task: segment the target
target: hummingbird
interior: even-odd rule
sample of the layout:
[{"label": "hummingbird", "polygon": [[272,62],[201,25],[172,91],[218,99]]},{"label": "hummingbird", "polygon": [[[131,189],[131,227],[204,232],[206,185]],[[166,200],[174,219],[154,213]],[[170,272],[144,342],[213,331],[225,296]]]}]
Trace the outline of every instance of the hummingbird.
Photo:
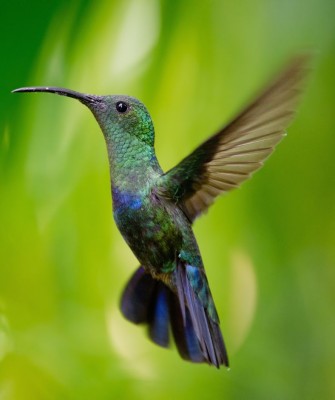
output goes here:
[{"label": "hummingbird", "polygon": [[285,130],[294,117],[306,70],[306,57],[297,57],[246,107],[232,120],[167,172],[163,171],[156,157],[154,145],[155,135],[152,119],[144,104],[135,98],[123,95],[92,95],[58,87],[25,87],[17,89],[12,92],[48,92],[77,99],[90,109],[101,128],[107,147],[110,168],[113,214],[117,226],[123,237],[138,260],[140,265],[130,279],[121,297],[121,310],[125,318],[134,323],[147,325],[149,338],[161,347],[169,347],[171,332],[179,353],[183,359],[196,363],[206,363],[217,367],[229,365],[227,351],[221,331],[219,318],[208,282],[199,248],[192,229],[194,220],[206,211],[217,197],[237,187],[259,169],[278,143],[286,134]]}]

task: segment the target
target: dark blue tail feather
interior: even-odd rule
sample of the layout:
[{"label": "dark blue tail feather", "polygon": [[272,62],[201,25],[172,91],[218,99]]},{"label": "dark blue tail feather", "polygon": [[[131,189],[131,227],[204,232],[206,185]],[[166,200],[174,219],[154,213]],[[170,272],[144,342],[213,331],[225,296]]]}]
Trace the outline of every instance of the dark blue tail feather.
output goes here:
[{"label": "dark blue tail feather", "polygon": [[168,347],[169,343],[169,290],[166,285],[162,283],[157,281],[154,295],[152,298],[150,306],[149,331],[149,336],[153,342],[163,347]]},{"label": "dark blue tail feather", "polygon": [[136,324],[143,323],[148,323],[150,306],[156,285],[156,283],[149,274],[145,273],[144,267],[138,268],[129,281],[123,293],[121,301],[121,310],[126,319]]},{"label": "dark blue tail feather", "polygon": [[201,350],[195,331],[192,324],[189,311],[185,309],[185,320],[184,320],[180,305],[177,296],[173,295],[171,301],[170,305],[171,309],[171,315],[173,315],[173,318],[171,318],[171,324],[173,336],[180,355],[184,359],[188,360],[195,363],[200,363],[206,361]]}]

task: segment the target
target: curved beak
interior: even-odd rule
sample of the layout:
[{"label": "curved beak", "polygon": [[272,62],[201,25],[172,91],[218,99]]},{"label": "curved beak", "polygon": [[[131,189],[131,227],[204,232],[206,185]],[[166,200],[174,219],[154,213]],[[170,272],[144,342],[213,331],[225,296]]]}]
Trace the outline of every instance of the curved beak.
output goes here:
[{"label": "curved beak", "polygon": [[24,88],[19,88],[12,91],[12,93],[25,92],[46,92],[56,94],[63,96],[70,97],[76,99],[80,101],[87,106],[95,104],[100,103],[102,99],[102,96],[91,95],[89,94],[84,94],[79,92],[64,88],[56,87],[22,87]]}]

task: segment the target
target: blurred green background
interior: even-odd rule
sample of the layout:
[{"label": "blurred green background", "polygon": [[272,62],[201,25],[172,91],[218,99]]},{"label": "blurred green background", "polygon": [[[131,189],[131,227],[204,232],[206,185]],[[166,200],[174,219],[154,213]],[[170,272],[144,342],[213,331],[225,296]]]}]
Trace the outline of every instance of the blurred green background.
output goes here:
[{"label": "blurred green background", "polygon": [[[177,1],[167,0],[81,1],[31,1],[3,2],[1,9],[0,210],[0,399],[283,399],[335,399],[335,199],[334,132],[335,86],[335,4],[333,0]],[[175,350],[163,350],[150,343],[143,330],[130,324],[121,317],[118,307],[120,293],[137,262],[123,241],[112,220],[109,177],[105,145],[94,118],[79,102],[46,94],[10,94],[11,89],[29,85],[56,85],[96,94],[123,93],[139,97],[148,107],[155,121],[157,153],[163,168],[168,169],[228,120],[301,48],[315,51],[314,67],[298,114],[285,139],[263,169],[240,189],[219,200],[206,216],[196,222],[195,229],[221,319],[231,361],[231,370],[217,370],[204,365],[192,365],[181,360]]]}]

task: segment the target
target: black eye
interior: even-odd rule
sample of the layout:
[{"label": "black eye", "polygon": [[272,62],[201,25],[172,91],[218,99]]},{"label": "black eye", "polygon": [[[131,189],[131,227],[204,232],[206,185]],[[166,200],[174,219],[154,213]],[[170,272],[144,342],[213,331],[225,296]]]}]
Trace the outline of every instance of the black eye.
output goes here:
[{"label": "black eye", "polygon": [[122,101],[120,101],[116,103],[116,110],[120,113],[124,113],[126,112],[128,108],[128,104]]}]

